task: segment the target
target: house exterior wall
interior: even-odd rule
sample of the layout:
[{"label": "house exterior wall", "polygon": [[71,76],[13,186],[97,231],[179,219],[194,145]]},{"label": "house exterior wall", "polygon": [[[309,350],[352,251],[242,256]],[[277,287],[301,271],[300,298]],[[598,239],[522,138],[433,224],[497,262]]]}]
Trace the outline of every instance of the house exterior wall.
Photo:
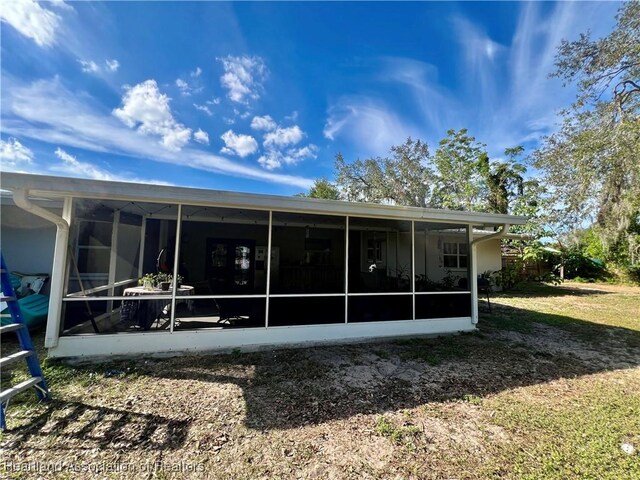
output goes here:
[{"label": "house exterior wall", "polygon": [[[26,212],[14,205],[2,205],[0,235],[0,240],[2,252],[9,269],[23,273],[45,273],[50,275],[53,261],[56,231],[56,227],[49,222]],[[46,282],[42,293],[48,293],[50,285]],[[60,214],[61,210],[56,212]]]},{"label": "house exterior wall", "polygon": [[478,274],[482,274],[487,271],[494,272],[501,270],[502,266],[501,247],[501,239],[492,239],[477,245],[477,268]]}]

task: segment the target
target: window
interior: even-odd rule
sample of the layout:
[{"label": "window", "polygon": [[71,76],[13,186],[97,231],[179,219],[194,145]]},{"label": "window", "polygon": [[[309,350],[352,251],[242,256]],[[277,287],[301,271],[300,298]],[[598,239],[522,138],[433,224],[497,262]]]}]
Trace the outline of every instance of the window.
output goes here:
[{"label": "window", "polygon": [[467,268],[468,264],[468,247],[467,243],[463,243],[443,242],[443,264],[445,268],[461,268],[459,269]]},{"label": "window", "polygon": [[368,239],[367,244],[367,259],[368,263],[373,263],[382,262],[383,240]]}]

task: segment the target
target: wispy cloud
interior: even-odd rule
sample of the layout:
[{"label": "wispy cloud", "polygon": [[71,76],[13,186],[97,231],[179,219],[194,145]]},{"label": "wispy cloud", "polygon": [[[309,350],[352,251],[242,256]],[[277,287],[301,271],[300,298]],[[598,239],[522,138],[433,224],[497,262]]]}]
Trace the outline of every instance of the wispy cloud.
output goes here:
[{"label": "wispy cloud", "polygon": [[213,113],[210,108],[206,105],[202,105],[194,103],[193,105],[195,109],[205,113],[209,116],[213,116]]},{"label": "wispy cloud", "polygon": [[171,150],[178,151],[190,140],[192,131],[175,120],[171,111],[169,104],[170,99],[166,94],[161,94],[155,80],[147,80],[127,90],[122,100],[122,107],[113,110],[113,114],[125,124],[143,134],[148,134],[160,136],[162,145]]},{"label": "wispy cloud", "polygon": [[105,66],[108,72],[115,72],[119,70],[120,65],[119,61],[116,59],[106,59],[105,62]]},{"label": "wispy cloud", "polygon": [[361,155],[382,155],[388,153],[391,146],[403,143],[407,137],[422,138],[420,129],[406,121],[390,107],[380,102],[367,97],[359,96],[346,96],[341,98],[329,109],[328,116],[323,132],[326,138],[332,140],[340,139],[345,140],[356,146]]},{"label": "wispy cloud", "polygon": [[499,68],[500,64],[497,57],[503,55],[507,49],[502,45],[492,40],[481,28],[464,18],[456,16],[453,20],[453,25],[464,59],[462,66],[463,77],[467,83],[467,88],[473,90],[482,103],[482,108],[485,112],[496,107],[497,101],[497,92],[499,85],[497,80],[503,76]]},{"label": "wispy cloud", "polygon": [[482,26],[471,19],[459,16],[451,17],[451,40],[459,43],[459,49],[453,49],[451,62],[458,70],[455,85],[444,83],[436,66],[414,59],[393,57],[378,58],[376,73],[371,76],[374,83],[378,82],[383,93],[385,84],[393,83],[404,88],[390,102],[385,95],[347,95],[336,98],[328,108],[324,132],[326,139],[348,143],[362,155],[375,155],[387,152],[390,146],[403,142],[409,135],[425,140],[433,146],[450,129],[468,128],[470,133],[486,144],[492,156],[500,156],[505,148],[521,144],[532,148],[543,136],[556,129],[557,111],[571,102],[575,93],[575,89],[562,87],[561,82],[547,77],[554,69],[554,58],[562,38],[573,39],[589,28],[595,37],[607,33],[610,26],[603,24],[602,18],[613,18],[617,5],[605,2],[559,2],[553,5],[529,2],[520,4],[521,12],[511,41],[496,42]]},{"label": "wispy cloud", "polygon": [[11,137],[6,141],[0,139],[0,156],[2,168],[6,170],[20,168],[32,163],[34,156],[32,151],[15,138]]},{"label": "wispy cloud", "polygon": [[166,181],[151,179],[142,179],[132,176],[114,174],[89,162],[78,161],[76,157],[70,154],[59,147],[53,153],[63,162],[60,164],[49,165],[48,170],[52,172],[61,173],[73,177],[85,178],[97,180],[114,181],[120,181],[138,183],[146,183],[160,185],[172,185]]},{"label": "wispy cloud", "polygon": [[184,148],[179,152],[169,150],[141,135],[137,131],[126,127],[107,112],[96,106],[95,99],[81,91],[70,91],[62,85],[59,79],[37,81],[25,86],[3,76],[2,107],[3,131],[18,138],[28,138],[41,142],[82,149],[88,151],[132,156],[152,162],[162,162],[222,174],[304,188],[309,188],[313,181],[304,177],[266,172],[262,169],[247,166],[219,155],[191,148]]},{"label": "wispy cloud", "polygon": [[223,64],[224,73],[220,78],[221,85],[228,91],[227,95],[230,100],[234,102],[244,104],[248,103],[249,99],[257,100],[263,87],[262,83],[266,77],[267,73],[267,69],[262,58],[255,56],[229,56],[217,59]]},{"label": "wispy cloud", "polygon": [[243,158],[258,151],[258,143],[252,136],[243,134],[237,134],[232,131],[234,130],[229,130],[219,137],[224,141],[225,145],[221,150],[221,153],[224,153],[239,156]]},{"label": "wispy cloud", "polygon": [[[0,18],[3,23],[6,23],[15,29],[21,34],[31,39],[38,45],[42,47],[52,47],[56,42],[56,36],[60,23],[60,17],[55,13],[33,0],[11,0],[2,2],[2,8],[0,8]],[[59,2],[65,5],[64,2]]]},{"label": "wispy cloud", "polygon": [[174,82],[180,91],[181,94],[185,96],[190,96],[191,94],[191,88],[187,82],[179,78]]},{"label": "wispy cloud", "polygon": [[412,104],[417,108],[417,115],[423,123],[422,130],[433,132],[445,131],[454,125],[453,112],[460,108],[453,92],[440,84],[438,70],[435,66],[425,62],[413,59],[398,57],[383,57],[379,59],[380,70],[376,78],[385,83],[396,83],[406,88]]},{"label": "wispy cloud", "polygon": [[115,59],[108,59],[104,61],[104,67],[101,68],[99,64],[92,60],[77,59],[77,60],[81,67],[82,71],[86,73],[96,74],[104,71],[108,73],[112,73],[117,72],[120,66],[119,61]]},{"label": "wispy cloud", "polygon": [[55,165],[51,166],[51,170],[65,173],[73,176],[101,180],[115,180],[116,176],[91,164],[84,162],[80,162],[74,157],[59,147],[53,153],[64,162],[60,165]]},{"label": "wispy cloud", "polygon": [[78,62],[81,66],[83,72],[88,73],[95,73],[99,71],[99,67],[95,62],[90,60],[88,61],[79,59]]}]

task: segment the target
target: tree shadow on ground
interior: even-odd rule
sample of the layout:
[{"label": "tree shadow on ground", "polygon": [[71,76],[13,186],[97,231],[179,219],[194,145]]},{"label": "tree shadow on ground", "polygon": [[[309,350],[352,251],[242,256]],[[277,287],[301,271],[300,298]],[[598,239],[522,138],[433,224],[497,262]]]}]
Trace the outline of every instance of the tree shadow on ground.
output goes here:
[{"label": "tree shadow on ground", "polygon": [[[54,399],[41,405],[43,411],[38,416],[30,418],[27,424],[10,430],[11,438],[3,447],[9,449],[18,448],[34,437],[55,436],[55,449],[73,451],[109,448],[133,450],[147,448],[156,450],[179,449],[186,440],[190,422],[166,418],[158,415],[137,413],[119,409],[93,406],[82,402]],[[40,448],[37,442],[30,444],[29,449],[49,449],[52,447],[47,443]]]},{"label": "tree shadow on ground", "polygon": [[[640,366],[640,331],[594,324],[570,317],[532,312],[522,309],[501,306],[498,319],[484,315],[477,333],[435,338],[418,338],[371,344],[318,347],[257,353],[188,357],[164,360],[142,367],[138,372],[153,378],[188,379],[216,383],[232,383],[242,388],[246,407],[246,426],[257,430],[288,429],[327,422],[360,414],[375,414],[420,406],[432,402],[443,402],[493,394],[510,389],[623,368]],[[559,332],[558,324],[571,336],[560,349],[548,348],[536,337],[539,324]],[[532,324],[530,332],[517,332],[519,337],[513,339],[500,333],[513,331],[500,321],[506,316]],[[545,317],[550,326],[529,319]],[[589,353],[586,357],[575,353],[579,349]]]},{"label": "tree shadow on ground", "polygon": [[[170,395],[176,383],[163,380],[194,380],[205,394],[210,386],[236,385],[242,390],[244,422],[246,427],[260,431],[291,429],[334,421],[364,414],[376,414],[413,408],[433,402],[447,402],[485,396],[516,388],[625,368],[640,366],[640,331],[597,324],[566,316],[550,314],[502,305],[494,305],[493,315],[483,308],[478,332],[434,338],[414,338],[356,345],[327,346],[220,355],[193,355],[162,359],[124,360],[101,365],[66,367],[86,375],[110,369],[129,372],[145,382],[157,382],[161,389],[153,389],[155,395]],[[130,413],[125,410],[89,406],[79,402],[56,402],[34,422],[14,430],[18,444],[30,435],[45,435],[53,431],[62,436],[61,448],[87,437],[94,447],[138,448],[152,437],[154,449],[178,449],[185,441],[191,422],[173,420],[158,415]],[[194,397],[177,396],[171,410],[177,412],[189,409],[180,402],[212,402],[207,408],[227,415],[224,388],[213,395]],[[111,434],[91,438],[92,426],[104,423]],[[52,415],[62,409],[63,415]]]}]

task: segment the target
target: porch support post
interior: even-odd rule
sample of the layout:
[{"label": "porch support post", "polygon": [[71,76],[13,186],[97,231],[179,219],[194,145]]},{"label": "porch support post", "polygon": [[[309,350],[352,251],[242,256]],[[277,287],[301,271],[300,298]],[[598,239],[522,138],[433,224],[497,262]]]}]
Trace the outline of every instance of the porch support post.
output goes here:
[{"label": "porch support post", "polygon": [[179,273],[179,269],[180,261],[179,263],[181,238],[182,216],[182,204],[178,204],[177,215],[177,222],[175,235],[176,235],[174,251],[174,257],[172,269],[173,269],[172,280],[171,306],[170,325],[170,332],[173,333],[175,324],[175,316],[177,288],[177,280]]},{"label": "porch support post", "polygon": [[[415,276],[416,278],[415,269],[416,248],[415,243],[415,222],[413,219],[411,222],[411,268],[410,273],[411,277],[412,305],[413,314],[411,319],[416,320],[416,298],[415,291],[416,293],[415,282]],[[426,275],[426,269],[425,272]]]},{"label": "porch support post", "polygon": [[345,299],[344,324],[348,323],[348,297],[349,289],[348,291],[349,275],[349,216],[345,216],[345,254],[344,259],[345,263],[344,284],[345,295]]},{"label": "porch support post", "polygon": [[63,205],[63,216],[61,217],[45,209],[30,202],[28,198],[28,190],[24,189],[13,190],[13,199],[17,206],[31,213],[54,223],[57,227],[53,261],[51,274],[50,293],[45,339],[45,348],[52,348],[57,346],[60,332],[62,303],[65,281],[65,271],[68,248],[69,232],[69,227],[71,219],[72,203],[71,197],[65,197]]},{"label": "porch support post", "polygon": [[270,303],[270,288],[272,256],[272,242],[273,220],[273,211],[270,210],[268,220],[268,232],[267,253],[266,251],[267,259],[266,284],[265,314],[265,328],[268,328],[269,311]]},{"label": "porch support post", "polygon": [[473,225],[467,225],[468,241],[468,250],[471,256],[470,263],[470,269],[469,274],[470,278],[468,283],[471,290],[471,314],[472,322],[474,325],[478,323],[478,303],[477,280],[477,264],[476,245],[473,240]]}]

